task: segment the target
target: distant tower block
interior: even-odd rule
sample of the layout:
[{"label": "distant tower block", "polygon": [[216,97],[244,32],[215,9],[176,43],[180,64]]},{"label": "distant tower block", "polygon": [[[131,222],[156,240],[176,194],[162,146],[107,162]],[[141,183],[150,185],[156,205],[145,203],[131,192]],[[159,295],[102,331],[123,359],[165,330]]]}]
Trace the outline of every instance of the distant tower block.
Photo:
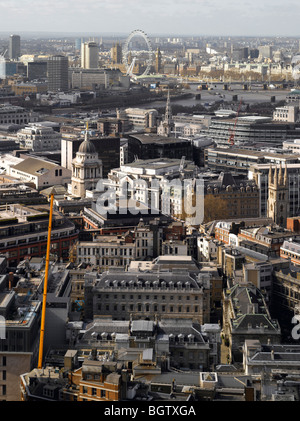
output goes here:
[{"label": "distant tower block", "polygon": [[21,39],[19,35],[11,35],[9,39],[9,58],[12,60],[18,59],[19,58],[21,54],[20,49]]},{"label": "distant tower block", "polygon": [[96,42],[92,41],[90,41],[81,44],[81,67],[84,69],[96,69],[98,68],[99,58],[99,47]]},{"label": "distant tower block", "polygon": [[268,184],[268,195],[267,216],[273,220],[277,224],[282,226],[286,226],[286,221],[289,214],[289,189],[288,185],[287,164],[285,165],[284,175],[281,163],[278,171],[276,165],[274,171],[273,170],[271,164],[270,166]]},{"label": "distant tower block", "polygon": [[49,91],[55,91],[53,92],[61,91],[63,92],[68,91],[69,84],[68,75],[68,57],[60,55],[51,56],[48,60],[47,64],[48,82],[48,87]]}]

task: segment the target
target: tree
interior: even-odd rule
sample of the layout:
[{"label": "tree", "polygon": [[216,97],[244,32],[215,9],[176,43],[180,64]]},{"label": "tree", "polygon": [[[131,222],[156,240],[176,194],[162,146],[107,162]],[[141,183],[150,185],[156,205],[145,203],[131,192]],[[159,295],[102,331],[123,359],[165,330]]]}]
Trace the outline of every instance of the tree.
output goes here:
[{"label": "tree", "polygon": [[228,215],[227,201],[219,197],[212,194],[209,194],[205,196],[204,203],[204,223],[207,223],[211,221],[216,220],[227,219]]}]

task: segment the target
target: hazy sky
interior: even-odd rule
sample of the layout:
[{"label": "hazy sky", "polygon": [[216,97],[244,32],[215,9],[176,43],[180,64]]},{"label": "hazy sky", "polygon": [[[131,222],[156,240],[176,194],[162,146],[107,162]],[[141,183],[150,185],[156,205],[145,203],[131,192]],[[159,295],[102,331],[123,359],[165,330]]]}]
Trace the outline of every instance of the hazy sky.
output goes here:
[{"label": "hazy sky", "polygon": [[226,0],[98,0],[0,0],[0,14],[1,20],[0,31],[19,32],[29,31],[66,32],[74,32],[83,33],[87,32],[104,33],[129,33],[135,29],[142,29],[149,35],[157,34],[208,35],[245,35],[300,36],[300,4],[299,0]]}]

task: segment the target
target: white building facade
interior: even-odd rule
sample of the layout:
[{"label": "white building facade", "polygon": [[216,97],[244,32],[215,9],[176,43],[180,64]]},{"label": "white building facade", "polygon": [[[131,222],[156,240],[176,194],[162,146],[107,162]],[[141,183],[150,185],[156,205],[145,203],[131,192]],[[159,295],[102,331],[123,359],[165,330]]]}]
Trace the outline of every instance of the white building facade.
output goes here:
[{"label": "white building facade", "polygon": [[39,124],[31,124],[26,127],[18,131],[17,136],[18,141],[21,147],[27,149],[31,149],[32,151],[55,150],[59,150],[61,147],[61,134],[55,131],[50,127],[46,127]]}]

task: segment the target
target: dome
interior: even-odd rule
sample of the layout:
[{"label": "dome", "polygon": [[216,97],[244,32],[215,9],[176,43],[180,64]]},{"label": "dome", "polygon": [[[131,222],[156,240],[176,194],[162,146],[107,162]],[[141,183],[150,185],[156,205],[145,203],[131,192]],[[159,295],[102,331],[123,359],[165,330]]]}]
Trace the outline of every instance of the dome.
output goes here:
[{"label": "dome", "polygon": [[80,145],[79,150],[80,153],[87,153],[92,154],[96,153],[96,149],[92,142],[88,140],[84,140]]}]

